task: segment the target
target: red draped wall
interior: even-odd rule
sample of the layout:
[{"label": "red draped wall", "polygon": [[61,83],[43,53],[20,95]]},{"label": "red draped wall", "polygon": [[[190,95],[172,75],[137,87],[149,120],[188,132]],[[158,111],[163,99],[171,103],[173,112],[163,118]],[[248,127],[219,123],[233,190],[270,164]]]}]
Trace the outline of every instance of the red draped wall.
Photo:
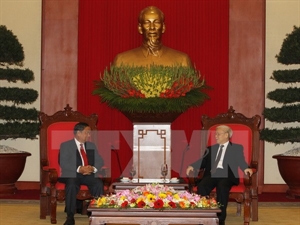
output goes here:
[{"label": "red draped wall", "polygon": [[[93,80],[98,80],[104,68],[109,66],[117,53],[139,46],[142,38],[137,31],[137,18],[142,8],[151,5],[158,6],[165,14],[166,31],[163,37],[163,43],[168,46],[187,53],[197,68],[205,78],[207,82],[213,89],[208,92],[211,99],[199,107],[188,110],[172,123],[172,130],[177,132],[172,135],[172,167],[175,172],[179,172],[182,152],[188,142],[191,149],[185,154],[184,168],[195,159],[195,154],[199,155],[199,131],[201,127],[201,116],[205,114],[212,116],[228,110],[228,68],[229,18],[229,0],[105,0],[79,0],[79,32],[78,63],[78,110],[86,114],[97,112],[99,116],[98,127],[100,131],[124,131],[132,130],[132,123],[119,112],[99,103],[99,97],[91,95],[94,88]],[[107,135],[105,139],[101,139],[100,147],[105,159],[110,161],[111,156],[112,164],[117,165],[116,154],[110,154],[110,146],[117,148],[121,159],[122,169],[126,166],[132,155],[131,148],[132,140],[131,132],[125,136],[118,132],[111,135]],[[114,166],[112,173],[113,177],[119,176],[118,167]]]}]

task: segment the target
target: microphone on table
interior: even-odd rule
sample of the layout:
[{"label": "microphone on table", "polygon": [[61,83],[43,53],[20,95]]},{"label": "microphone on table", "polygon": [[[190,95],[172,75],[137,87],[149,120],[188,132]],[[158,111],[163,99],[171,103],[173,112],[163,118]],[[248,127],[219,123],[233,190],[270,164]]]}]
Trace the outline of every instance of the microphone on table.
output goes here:
[{"label": "microphone on table", "polygon": [[122,169],[119,156],[118,152],[118,148],[117,150],[112,144],[111,147],[111,151],[113,151],[116,155],[119,169],[120,173],[120,179],[122,174]]},{"label": "microphone on table", "polygon": [[181,163],[179,174],[180,178],[179,176],[180,180],[182,178],[181,175],[183,164],[186,152],[190,149],[190,147],[188,143],[187,145],[184,149],[182,154],[182,158]]}]

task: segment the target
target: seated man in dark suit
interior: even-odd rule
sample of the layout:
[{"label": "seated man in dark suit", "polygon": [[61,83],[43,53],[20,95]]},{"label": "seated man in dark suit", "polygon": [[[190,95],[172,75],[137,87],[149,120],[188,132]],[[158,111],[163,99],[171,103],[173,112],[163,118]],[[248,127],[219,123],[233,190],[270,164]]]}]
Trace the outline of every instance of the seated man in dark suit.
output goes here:
[{"label": "seated man in dark suit", "polygon": [[239,184],[239,179],[238,168],[244,171],[245,175],[249,174],[250,176],[254,173],[249,167],[245,160],[244,153],[242,145],[232,143],[229,141],[233,133],[230,127],[225,125],[221,125],[216,128],[216,137],[217,144],[214,145],[207,148],[204,156],[189,166],[186,171],[187,176],[188,174],[195,169],[205,169],[203,177],[197,185],[197,194],[204,196],[208,196],[213,189],[216,188],[217,197],[217,201],[221,204],[221,212],[218,216],[220,225],[225,225],[226,214],[226,210],[228,202],[229,194],[231,187]]},{"label": "seated man in dark suit", "polygon": [[60,147],[59,158],[59,164],[61,168],[61,175],[58,181],[65,183],[65,192],[66,198],[65,203],[66,205],[67,219],[64,225],[75,225],[74,215],[76,211],[76,196],[80,189],[80,185],[86,185],[90,191],[91,195],[95,197],[100,196],[104,193],[102,180],[98,177],[98,173],[103,165],[103,161],[102,157],[98,153],[98,151],[94,143],[87,141],[90,137],[91,129],[87,123],[80,122],[75,125],[74,130],[74,139],[67,141],[62,143]]}]

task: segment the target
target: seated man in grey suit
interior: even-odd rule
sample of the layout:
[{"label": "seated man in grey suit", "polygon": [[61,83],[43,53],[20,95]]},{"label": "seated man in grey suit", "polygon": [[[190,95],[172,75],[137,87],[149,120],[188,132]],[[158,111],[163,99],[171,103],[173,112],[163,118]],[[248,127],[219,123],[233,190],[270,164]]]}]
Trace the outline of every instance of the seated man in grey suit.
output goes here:
[{"label": "seated man in grey suit", "polygon": [[231,128],[225,125],[221,125],[216,128],[216,132],[215,139],[216,137],[217,144],[211,146],[206,149],[204,156],[189,166],[186,171],[187,176],[188,174],[195,169],[205,169],[203,177],[201,181],[197,185],[197,194],[204,196],[208,196],[213,189],[216,188],[217,197],[217,201],[221,204],[221,212],[218,216],[219,220],[219,225],[225,225],[226,214],[226,210],[228,202],[229,194],[231,187],[239,184],[239,180],[238,167],[246,174],[252,175],[253,171],[248,165],[245,160],[243,146],[238,144],[231,143],[230,140],[233,134],[233,132]]},{"label": "seated man in grey suit", "polygon": [[103,165],[103,161],[102,157],[98,153],[98,151],[94,143],[87,141],[90,137],[91,129],[87,123],[80,122],[75,125],[74,130],[74,139],[61,143],[59,154],[59,164],[61,168],[61,175],[58,181],[65,183],[65,194],[66,198],[65,202],[66,206],[67,219],[63,225],[75,225],[74,215],[76,211],[76,196],[80,189],[80,185],[86,185],[88,188],[92,196],[96,197],[100,196],[104,193],[102,180],[98,177],[98,173]]}]

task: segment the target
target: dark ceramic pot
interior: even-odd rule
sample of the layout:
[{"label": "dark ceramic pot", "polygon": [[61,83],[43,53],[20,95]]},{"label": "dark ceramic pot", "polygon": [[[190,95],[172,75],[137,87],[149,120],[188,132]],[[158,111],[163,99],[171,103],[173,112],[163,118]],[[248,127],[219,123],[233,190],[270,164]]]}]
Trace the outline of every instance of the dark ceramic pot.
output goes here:
[{"label": "dark ceramic pot", "polygon": [[0,195],[2,195],[15,194],[15,193],[17,189],[15,185],[16,182],[19,178],[23,172],[25,166],[26,160],[27,157],[32,155],[30,153],[22,151],[19,153],[0,153]]},{"label": "dark ceramic pot", "polygon": [[287,156],[280,154],[278,155],[274,155],[273,158],[277,159],[277,160],[279,171],[283,179],[286,183],[288,185],[287,196],[289,198],[295,198],[296,196],[300,196],[300,157],[294,156]]}]

